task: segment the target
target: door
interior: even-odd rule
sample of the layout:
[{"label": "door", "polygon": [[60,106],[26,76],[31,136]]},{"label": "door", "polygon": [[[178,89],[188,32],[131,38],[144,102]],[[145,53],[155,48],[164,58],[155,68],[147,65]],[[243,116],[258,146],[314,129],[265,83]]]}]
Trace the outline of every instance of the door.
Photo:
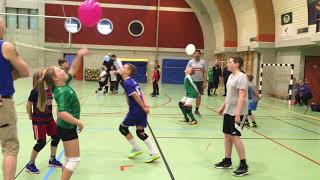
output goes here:
[{"label": "door", "polygon": [[304,73],[305,81],[310,84],[309,85],[311,89],[313,97],[312,101],[316,102],[320,102],[320,93],[318,93],[318,92],[320,88],[320,56],[306,56],[305,59],[305,66]]}]

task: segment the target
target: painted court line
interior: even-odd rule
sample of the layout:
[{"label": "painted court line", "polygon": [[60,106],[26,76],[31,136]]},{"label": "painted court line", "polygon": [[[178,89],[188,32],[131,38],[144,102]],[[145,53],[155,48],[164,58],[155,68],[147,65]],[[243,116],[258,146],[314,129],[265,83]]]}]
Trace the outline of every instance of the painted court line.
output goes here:
[{"label": "painted court line", "polygon": [[[19,176],[23,171],[23,169],[24,171],[26,167],[29,162],[27,163],[26,164],[19,172],[15,177],[16,180]],[[52,139],[51,138],[46,142],[45,146],[46,148],[46,145],[50,142],[51,142]]]},{"label": "painted court line", "polygon": [[[55,167],[50,167],[49,169],[43,178],[43,180],[48,180],[49,176],[51,176],[54,171]],[[64,155],[64,149],[62,149],[59,154],[57,158],[58,162],[59,161],[61,160],[63,155]],[[60,167],[59,169],[61,169]]]},{"label": "painted court line", "polygon": [[148,126],[151,133],[158,148],[162,158],[164,162],[168,172],[172,180],[175,180],[175,178],[172,171],[171,170],[169,165],[160,146],[155,136],[149,123],[148,122]]},{"label": "painted court line", "polygon": [[[318,165],[320,165],[320,162],[317,161],[312,159],[301,153],[281,143],[277,141],[272,138],[265,135],[257,131],[250,128],[246,128],[257,134],[264,137],[265,138],[273,142],[274,143],[275,143],[292,152],[304,158],[305,159]],[[215,112],[218,112],[210,108],[207,105],[203,105],[206,107],[211,110]],[[270,106],[274,108],[276,107]],[[301,113],[296,113],[299,114]],[[281,109],[280,107],[279,109]],[[288,111],[287,109],[286,111]],[[290,112],[292,112],[291,110]],[[302,113],[301,115],[303,115]]]},{"label": "painted court line", "polygon": [[300,113],[293,111],[288,110],[283,108],[277,107],[275,107],[269,104],[265,103],[260,102],[262,103],[261,104],[268,106],[272,108],[288,112],[298,114],[298,115],[306,117],[320,121],[320,118],[312,116],[306,115],[302,113]]},{"label": "painted court line", "polygon": [[320,135],[320,133],[316,132],[306,128],[296,125],[292,123],[290,123],[284,120],[279,119],[279,118],[274,117],[272,118],[282,122],[290,125],[296,127],[300,129],[302,129],[309,132],[319,135]]}]

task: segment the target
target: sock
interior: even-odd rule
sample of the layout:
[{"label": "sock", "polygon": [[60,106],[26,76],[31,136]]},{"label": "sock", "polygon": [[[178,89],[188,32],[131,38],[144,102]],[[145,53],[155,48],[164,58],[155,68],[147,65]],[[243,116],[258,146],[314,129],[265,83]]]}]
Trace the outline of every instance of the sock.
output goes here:
[{"label": "sock", "polygon": [[179,106],[183,114],[185,119],[189,118],[187,116],[187,115],[186,111],[184,107],[181,107]]},{"label": "sock", "polygon": [[194,116],[192,112],[192,110],[187,113],[192,120],[195,120]]},{"label": "sock", "polygon": [[231,158],[226,158],[224,159],[228,162],[231,162]]},{"label": "sock", "polygon": [[53,161],[55,158],[55,156],[50,156],[50,157],[49,161]]},{"label": "sock", "polygon": [[132,146],[134,150],[140,150],[140,148],[136,142],[134,138],[133,138],[129,140],[128,140]]},{"label": "sock", "polygon": [[240,160],[240,164],[245,165],[246,165],[246,160],[244,159],[242,160]]},{"label": "sock", "polygon": [[196,107],[196,111],[200,110],[199,109],[199,107]]},{"label": "sock", "polygon": [[145,140],[144,141],[146,145],[150,151],[152,155],[159,153],[158,152],[155,146],[154,146],[150,137],[149,137]]},{"label": "sock", "polygon": [[34,165],[35,164],[35,160],[30,160],[28,164],[29,165]]}]

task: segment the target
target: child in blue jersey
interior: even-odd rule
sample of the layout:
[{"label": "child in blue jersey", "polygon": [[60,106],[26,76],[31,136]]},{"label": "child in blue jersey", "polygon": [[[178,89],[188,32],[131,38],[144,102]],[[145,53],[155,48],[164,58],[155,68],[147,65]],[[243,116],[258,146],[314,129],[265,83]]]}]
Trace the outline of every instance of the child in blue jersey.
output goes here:
[{"label": "child in blue jersey", "polygon": [[129,126],[136,126],[136,133],[139,138],[144,142],[150,151],[152,155],[144,162],[150,163],[160,158],[160,156],[155,146],[153,145],[152,140],[144,131],[148,124],[147,119],[147,115],[150,111],[150,108],[145,99],[145,97],[142,93],[140,88],[138,84],[131,76],[135,73],[136,69],[134,65],[130,64],[125,64],[119,72],[123,79],[123,87],[125,91],[128,105],[129,105],[129,111],[127,115],[121,124],[120,123],[119,129],[120,133],[126,137],[126,138],[132,146],[132,150],[128,156],[131,159],[135,158],[142,153],[142,152],[129,130]]}]

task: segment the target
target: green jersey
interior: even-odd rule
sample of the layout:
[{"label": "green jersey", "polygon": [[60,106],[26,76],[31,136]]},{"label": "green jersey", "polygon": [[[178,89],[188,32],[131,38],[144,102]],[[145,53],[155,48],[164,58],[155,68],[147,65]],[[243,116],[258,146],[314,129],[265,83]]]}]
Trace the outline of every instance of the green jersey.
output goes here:
[{"label": "green jersey", "polygon": [[208,70],[208,82],[213,82],[213,71],[212,67],[209,67]]},{"label": "green jersey", "polygon": [[[57,104],[58,111],[61,112],[67,112],[73,116],[74,117],[78,119],[80,118],[80,105],[79,101],[75,92],[69,85],[69,84],[72,79],[72,75],[68,74],[69,77],[64,86],[56,87],[53,88],[53,90],[54,98]],[[57,122],[58,126],[59,126],[66,129],[76,129],[77,127],[76,125],[68,123],[59,117],[58,116]]]},{"label": "green jersey", "polygon": [[197,98],[199,94],[197,87],[194,83],[190,75],[186,75],[186,77],[184,79],[184,86],[186,93],[186,97],[191,98]]}]

